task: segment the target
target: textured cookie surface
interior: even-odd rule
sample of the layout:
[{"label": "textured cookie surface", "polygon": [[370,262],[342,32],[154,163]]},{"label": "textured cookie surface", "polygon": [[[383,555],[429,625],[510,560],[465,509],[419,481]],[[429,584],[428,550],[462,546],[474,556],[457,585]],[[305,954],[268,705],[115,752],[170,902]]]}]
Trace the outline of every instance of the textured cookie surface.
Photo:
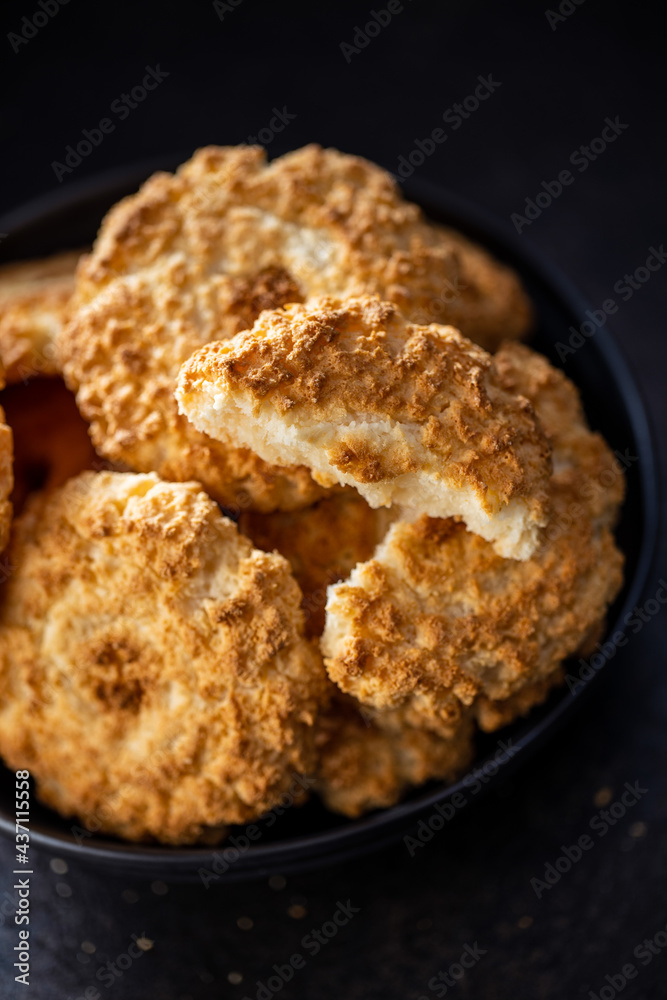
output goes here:
[{"label": "textured cookie surface", "polygon": [[[311,145],[267,164],[260,147],[205,148],[172,175],[158,174],[108,213],[92,254],[78,271],[76,316],[60,340],[60,356],[85,418],[91,423],[94,445],[105,456],[139,471],[156,471],[168,480],[197,479],[225,506],[263,510],[299,508],[323,495],[303,469],[272,469],[246,450],[210,440],[180,418],[171,395],[178,368],[201,345],[249,328],[262,310],[324,294],[348,295],[377,291],[428,321],[452,315],[473,336],[477,328],[484,343],[526,332],[531,310],[516,278],[478,249],[424,221],[418,208],[403,201],[389,174],[361,159]],[[462,314],[468,310],[473,320],[467,329]]]},{"label": "textured cookie surface", "polygon": [[528,400],[501,385],[492,357],[452,328],[409,324],[392,304],[368,297],[338,301],[330,298],[264,313],[249,332],[202,347],[181,369],[176,393],[180,408],[197,427],[213,437],[239,440],[268,461],[286,460],[307,465],[319,483],[353,485],[373,507],[398,505],[436,517],[461,516],[472,530],[494,542],[499,553],[524,560],[533,552],[546,519],[550,458],[549,447]]},{"label": "textured cookie surface", "polygon": [[37,375],[51,375],[57,372],[55,340],[67,319],[74,288],[75,269],[81,253],[77,251],[57,254],[48,258],[11,263],[0,267],[0,358],[6,370],[7,383],[16,383]]},{"label": "textured cookie surface", "polygon": [[298,773],[312,768],[312,724],[326,685],[321,660],[303,637],[299,590],[283,557],[257,552],[196,484],[164,484],[155,475],[84,473],[56,492],[32,499],[17,524],[9,555],[15,570],[4,588],[0,627],[0,750],[10,767],[31,769],[42,799],[65,815],[76,815],[91,828],[138,840],[152,838],[171,843],[193,842],[219,832],[225,824],[247,822],[273,806]]},{"label": "textured cookie surface", "polygon": [[[397,803],[409,789],[432,779],[453,780],[463,771],[473,757],[472,714],[458,718],[444,736],[408,726],[399,710],[380,712],[368,709],[330,684],[331,704],[319,714],[315,727],[317,755],[315,790],[331,810],[352,817]],[[306,634],[319,637],[323,629],[327,587],[341,579],[346,579],[357,563],[369,559],[398,513],[394,510],[372,509],[357,493],[348,490],[297,512],[243,513],[238,525],[257,547],[286,556],[302,592]]]},{"label": "textured cookie surface", "polygon": [[[396,303],[415,321],[449,323],[491,350],[503,339],[523,336],[531,322],[531,307],[515,274],[461,234],[426,220],[418,207],[404,200],[390,175],[365,159],[311,144],[268,163],[261,147],[209,147],[200,150],[173,175],[157,174],[136,195],[125,199],[107,216],[92,258],[79,279],[84,301],[117,278],[164,266],[167,277],[179,261],[183,290],[194,281],[202,310],[197,319],[201,338],[226,338],[250,326],[262,309],[314,296],[376,294]],[[186,311],[183,320],[193,319]]]},{"label": "textured cookie surface", "polygon": [[446,739],[432,732],[407,726],[397,712],[386,712],[376,716],[363,711],[356,701],[339,693],[318,719],[316,741],[318,752],[318,761],[316,790],[330,809],[355,818],[368,810],[393,806],[410,787],[418,786],[429,780],[452,781],[459,777],[473,759],[473,726],[471,717],[462,718]]},{"label": "textured cookie surface", "polygon": [[432,299],[429,308],[408,310],[410,320],[424,324],[434,322],[454,326],[475,342],[493,353],[504,340],[523,338],[532,325],[532,308],[517,278],[510,269],[501,266],[486,251],[457,231],[444,227],[437,227],[438,234],[451,248],[459,263],[459,272],[451,286],[445,281],[439,297]]},{"label": "textured cookie surface", "polygon": [[603,439],[587,427],[575,386],[543,358],[521,345],[508,343],[495,357],[501,379],[510,391],[520,391],[531,400],[554,448],[550,519],[539,547],[531,559],[523,562],[500,558],[490,545],[456,521],[422,518],[414,523],[398,522],[391,527],[372,560],[355,568],[348,581],[330,587],[322,646],[330,676],[341,689],[377,709],[401,708],[408,722],[439,731],[471,706],[483,728],[494,729],[545,697],[550,686],[558,680],[561,661],[597,639],[606,610],[621,586],[623,560],[611,532],[625,490],[622,471]]}]

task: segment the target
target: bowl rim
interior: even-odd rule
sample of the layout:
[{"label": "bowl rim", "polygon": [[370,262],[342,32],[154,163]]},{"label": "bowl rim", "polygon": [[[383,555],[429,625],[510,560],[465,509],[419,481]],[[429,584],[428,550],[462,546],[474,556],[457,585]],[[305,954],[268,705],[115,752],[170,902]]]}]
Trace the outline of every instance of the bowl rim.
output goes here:
[{"label": "bowl rim", "polygon": [[[221,857],[230,863],[224,881],[237,881],[263,877],[273,872],[303,871],[329,866],[380,848],[398,839],[402,832],[416,825],[423,815],[465,789],[470,771],[458,781],[328,830],[248,848],[244,854],[223,845],[191,847],[128,843],[97,837],[93,843],[77,843],[68,833],[40,828],[40,823],[31,827],[30,846],[104,868],[121,867],[140,876],[153,877],[160,871],[176,878],[197,879],[199,871]],[[605,361],[623,402],[638,450],[643,528],[635,571],[628,583],[624,602],[605,634],[612,634],[642,595],[655,557],[654,544],[659,524],[659,485],[655,444],[647,410],[636,376],[606,323],[595,332],[596,347]],[[467,199],[423,178],[412,178],[403,185],[404,194],[428,211],[429,205],[467,231],[473,230],[482,244],[517,261],[575,316],[583,317],[590,305],[568,277],[523,235],[513,233],[508,224]],[[100,198],[119,189],[140,183],[156,170],[172,170],[190,155],[172,153],[94,174],[26,202],[0,216],[0,231],[11,235],[14,230],[47,223],[49,216]],[[561,689],[558,701],[513,744],[518,751],[537,749],[589,691],[609,662],[603,652],[604,662],[593,678],[575,691]],[[14,838],[15,820],[0,811],[0,834]],[[484,785],[484,793],[517,764],[514,758]],[[493,759],[491,754],[474,761],[470,769],[482,768]],[[529,755],[516,753],[521,761]]]}]

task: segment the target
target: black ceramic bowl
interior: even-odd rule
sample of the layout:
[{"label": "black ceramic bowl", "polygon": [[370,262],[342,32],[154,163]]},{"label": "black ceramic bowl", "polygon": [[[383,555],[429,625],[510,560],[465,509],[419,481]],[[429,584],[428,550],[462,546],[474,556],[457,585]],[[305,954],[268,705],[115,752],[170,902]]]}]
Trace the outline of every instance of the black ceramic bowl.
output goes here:
[{"label": "black ceramic bowl", "polygon": [[[240,827],[221,848],[175,848],[124,843],[111,838],[86,834],[71,820],[65,820],[33,800],[31,816],[31,845],[93,865],[149,878],[160,876],[173,880],[204,879],[215,884],[326,865],[367,852],[414,831],[422,818],[437,828],[481,790],[491,787],[504,772],[520,763],[568,716],[591,686],[591,682],[572,691],[565,688],[554,693],[547,703],[504,731],[479,740],[477,759],[470,773],[455,785],[432,784],[416,791],[398,806],[352,821],[328,813],[317,800],[257,823],[261,835],[252,841]],[[628,493],[617,535],[626,557],[626,583],[608,618],[610,635],[622,626],[622,620],[639,599],[650,566],[658,516],[655,458],[645,411],[628,366],[607,328],[602,327],[565,361],[565,370],[581,389],[589,420],[620,453],[635,457],[627,469]],[[555,345],[569,341],[571,327],[578,328],[585,319],[587,304],[555,268],[539,258],[528,242],[470,205],[432,185],[414,181],[405,190],[434,219],[451,224],[490,249],[519,272],[535,304],[538,318],[533,345],[562,368]],[[171,157],[67,187],[17,210],[0,221],[0,232],[8,234],[0,245],[0,261],[36,256],[90,243],[107,208],[133,190],[155,169],[172,169],[181,160]],[[14,838],[14,777],[0,766],[0,832]],[[499,755],[500,741],[521,752]],[[475,777],[475,769],[484,769],[484,782]]]}]

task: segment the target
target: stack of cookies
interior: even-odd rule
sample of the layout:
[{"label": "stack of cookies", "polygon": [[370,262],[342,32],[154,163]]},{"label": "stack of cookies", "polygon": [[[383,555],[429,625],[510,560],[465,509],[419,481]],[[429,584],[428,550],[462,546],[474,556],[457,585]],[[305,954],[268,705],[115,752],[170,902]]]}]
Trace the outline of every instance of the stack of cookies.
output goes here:
[{"label": "stack of cookies", "polygon": [[624,490],[622,473],[604,440],[588,428],[574,384],[519,340],[531,329],[532,309],[516,275],[462,235],[429,221],[401,196],[390,175],[365,160],[311,145],[267,164],[261,148],[203,148],[173,175],[160,173],[109,211],[90,254],[68,255],[0,270],[0,352],[9,384],[0,395],[7,423],[0,427],[0,541],[7,546],[0,600],[0,753],[11,768],[29,768],[44,802],[91,828],[126,838],[177,844],[220,841],[229,825],[248,822],[277,806],[291,788],[312,788],[330,809],[351,817],[395,803],[408,789],[431,779],[452,781],[471,764],[476,730],[494,731],[539,703],[562,678],[562,661],[598,640],[607,608],[621,586],[623,561],[612,534]]}]

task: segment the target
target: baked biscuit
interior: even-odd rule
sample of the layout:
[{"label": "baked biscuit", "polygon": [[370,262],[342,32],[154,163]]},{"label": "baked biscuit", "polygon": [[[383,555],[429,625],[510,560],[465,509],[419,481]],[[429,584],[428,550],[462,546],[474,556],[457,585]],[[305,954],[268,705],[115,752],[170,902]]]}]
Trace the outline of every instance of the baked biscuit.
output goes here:
[{"label": "baked biscuit", "polygon": [[357,563],[368,560],[397,515],[394,510],[382,509],[374,510],[352,489],[335,495],[301,511],[264,514],[246,511],[239,518],[239,529],[249,537],[256,547],[265,551],[276,551],[287,558],[303,595],[302,606],[304,614],[306,636],[319,636],[323,631],[327,586],[347,578]]},{"label": "baked biscuit", "polygon": [[607,608],[621,587],[623,559],[611,532],[625,491],[622,469],[600,435],[588,429],[575,386],[543,358],[520,344],[507,344],[495,357],[502,384],[510,391],[523,393],[533,404],[552,444],[554,469],[551,481],[551,514],[542,542],[530,561],[503,560],[489,544],[452,519],[439,520],[423,517],[414,523],[396,522],[370,561],[357,567],[346,582],[330,587],[322,646],[330,678],[344,691],[381,710],[400,708],[407,723],[437,732],[451,726],[457,715],[473,709],[483,729],[495,729],[546,696],[549,687],[559,680],[562,661],[597,639]]},{"label": "baked biscuit", "polygon": [[[250,328],[261,311],[324,294],[346,295],[378,292],[428,321],[453,314],[472,337],[477,331],[488,347],[494,336],[521,336],[530,323],[530,307],[516,277],[478,249],[425,220],[417,207],[403,201],[390,175],[364,160],[311,145],[267,164],[261,147],[203,148],[174,174],[157,173],[135,195],[119,203],[105,219],[93,252],[78,271],[76,316],[60,340],[60,352],[68,383],[76,390],[83,415],[91,424],[95,448],[113,461],[172,480],[197,479],[223,505],[240,509],[297,509],[324,495],[303,469],[271,468],[246,450],[212,441],[179,417],[172,396],[178,368],[200,346]],[[466,310],[473,320],[465,326]]]},{"label": "baked biscuit", "polygon": [[20,512],[29,494],[41,489],[50,490],[62,485],[70,478],[85,470],[102,470],[107,464],[96,455],[89,437],[87,425],[79,414],[74,397],[59,377],[31,379],[26,383],[8,387],[1,396],[7,422],[12,429],[14,440],[14,486],[12,498],[16,515]]},{"label": "baked biscuit", "polygon": [[117,279],[150,271],[167,279],[162,298],[175,286],[196,296],[202,310],[195,317],[187,307],[178,315],[182,323],[196,325],[198,341],[223,339],[251,326],[261,310],[315,296],[376,294],[399,305],[410,318],[458,325],[466,335],[491,351],[504,339],[524,336],[532,321],[532,309],[516,275],[458,232],[426,220],[418,206],[405,201],[391,176],[372,162],[312,144],[267,163],[262,147],[209,147],[201,149],[174,174],[156,173],[137,194],[122,201],[107,215],[92,257],[80,276],[79,291],[84,304]]},{"label": "baked biscuit", "polygon": [[82,251],[67,251],[43,259],[23,261],[0,266],[0,358],[6,370],[7,383],[21,382],[36,375],[52,375],[58,371],[54,341],[68,316],[70,304],[74,289],[74,273]]},{"label": "baked biscuit", "polygon": [[404,724],[399,713],[382,713],[382,726],[354,700],[338,693],[318,720],[316,734],[318,761],[315,789],[329,809],[354,818],[369,810],[393,806],[408,789],[435,779],[453,782],[465,771],[473,758],[474,747],[472,718],[463,718],[450,736],[446,739],[426,730],[413,728]]},{"label": "baked biscuit", "polygon": [[152,839],[175,844],[208,839],[226,824],[248,822],[274,806],[298,774],[313,767],[313,721],[328,684],[316,649],[304,639],[300,595],[286,559],[254,549],[195,483],[168,484],[154,476],[105,472],[82,474],[57,491],[33,498],[17,522],[9,557],[16,568],[5,589],[0,616],[0,751],[11,768],[29,768],[42,800],[65,815],[77,815],[90,828],[134,840]]},{"label": "baked biscuit", "polygon": [[[471,715],[457,720],[445,737],[406,725],[399,711],[373,712],[330,684],[331,704],[319,714],[315,729],[317,753],[315,790],[329,809],[354,818],[369,810],[391,806],[401,799],[407,790],[432,779],[452,781],[463,772],[473,756],[473,724]],[[392,510],[371,508],[355,491],[345,491],[299,512],[243,513],[238,525],[258,548],[286,556],[302,592],[306,634],[319,637],[323,628],[327,586],[348,576],[357,563],[369,559],[397,514]]]},{"label": "baked biscuit", "polygon": [[410,325],[392,304],[368,297],[342,301],[327,299],[263,313],[249,332],[204,346],[181,368],[176,391],[180,409],[199,429],[212,437],[241,443],[269,462],[286,461],[309,466],[315,479],[327,488],[337,483],[354,486],[372,507],[398,505],[435,517],[460,516],[474,532],[493,542],[500,555],[526,560],[538,545],[540,528],[546,523],[550,459],[549,447],[528,400],[501,385],[491,356],[450,327]]}]

